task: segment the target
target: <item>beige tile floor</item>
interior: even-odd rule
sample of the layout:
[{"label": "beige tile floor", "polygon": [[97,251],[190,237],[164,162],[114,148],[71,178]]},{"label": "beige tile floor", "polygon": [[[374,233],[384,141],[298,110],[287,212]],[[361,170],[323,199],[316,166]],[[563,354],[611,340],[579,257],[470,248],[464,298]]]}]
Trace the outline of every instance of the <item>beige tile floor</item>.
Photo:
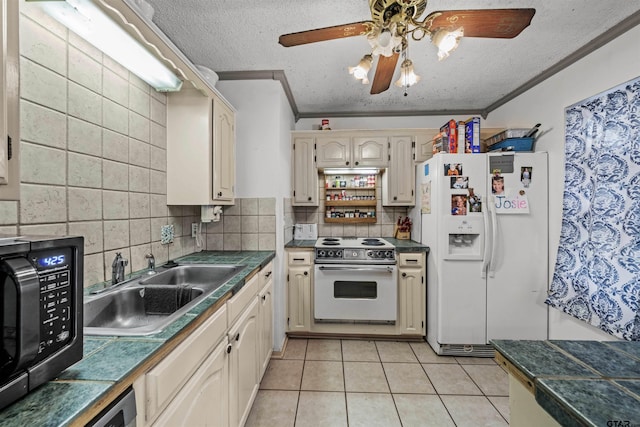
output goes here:
[{"label": "beige tile floor", "polygon": [[247,427],[268,426],[325,426],[329,427],[418,426],[508,426],[509,417],[508,396],[508,374],[491,359],[486,358],[444,357],[436,355],[426,342],[410,342],[318,339],[290,339],[282,359],[271,359],[247,422]]}]

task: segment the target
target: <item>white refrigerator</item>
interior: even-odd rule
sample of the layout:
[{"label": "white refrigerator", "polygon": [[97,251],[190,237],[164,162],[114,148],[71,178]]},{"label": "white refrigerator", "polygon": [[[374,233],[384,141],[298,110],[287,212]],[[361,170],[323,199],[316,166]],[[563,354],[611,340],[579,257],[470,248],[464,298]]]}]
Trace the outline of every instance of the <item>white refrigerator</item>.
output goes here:
[{"label": "white refrigerator", "polygon": [[548,161],[546,152],[531,153],[502,152],[475,154],[439,154],[417,166],[416,181],[417,205],[408,213],[413,220],[412,239],[431,247],[427,265],[427,341],[438,354],[481,356],[494,356],[489,341],[493,339],[514,339],[543,340],[548,338],[548,309],[545,303],[548,287]]}]

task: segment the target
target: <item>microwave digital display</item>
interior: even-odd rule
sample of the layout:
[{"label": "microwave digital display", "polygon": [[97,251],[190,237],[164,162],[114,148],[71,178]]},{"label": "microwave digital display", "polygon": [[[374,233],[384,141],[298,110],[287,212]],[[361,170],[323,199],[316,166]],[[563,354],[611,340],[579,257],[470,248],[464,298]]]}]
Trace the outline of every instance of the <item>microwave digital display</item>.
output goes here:
[{"label": "microwave digital display", "polygon": [[38,265],[42,267],[52,267],[66,264],[66,257],[63,253],[58,255],[54,255],[38,258],[37,261]]}]

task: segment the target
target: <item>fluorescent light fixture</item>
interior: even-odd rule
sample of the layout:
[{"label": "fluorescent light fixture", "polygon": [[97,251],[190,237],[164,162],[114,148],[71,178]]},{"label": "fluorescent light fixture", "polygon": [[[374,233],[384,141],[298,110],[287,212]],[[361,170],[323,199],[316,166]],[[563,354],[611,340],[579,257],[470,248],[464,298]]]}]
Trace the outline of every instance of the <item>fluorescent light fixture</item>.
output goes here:
[{"label": "fluorescent light fixture", "polygon": [[373,175],[379,173],[379,169],[373,168],[325,168],[323,172],[326,175]]},{"label": "fluorescent light fixture", "polygon": [[111,19],[90,0],[26,0],[37,2],[42,9],[53,18],[109,56],[157,90],[163,92],[180,90],[182,82],[173,72],[129,34]]}]

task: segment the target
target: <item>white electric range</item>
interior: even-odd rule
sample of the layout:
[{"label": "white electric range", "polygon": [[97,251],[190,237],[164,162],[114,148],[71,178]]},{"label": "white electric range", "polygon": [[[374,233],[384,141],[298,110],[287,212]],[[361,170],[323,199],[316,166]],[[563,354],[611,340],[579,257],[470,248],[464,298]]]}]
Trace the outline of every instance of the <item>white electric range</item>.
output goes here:
[{"label": "white electric range", "polygon": [[315,245],[314,290],[314,319],[320,322],[358,322],[395,323],[397,319],[397,270],[394,246],[382,238],[347,238],[328,237],[318,239]]}]

